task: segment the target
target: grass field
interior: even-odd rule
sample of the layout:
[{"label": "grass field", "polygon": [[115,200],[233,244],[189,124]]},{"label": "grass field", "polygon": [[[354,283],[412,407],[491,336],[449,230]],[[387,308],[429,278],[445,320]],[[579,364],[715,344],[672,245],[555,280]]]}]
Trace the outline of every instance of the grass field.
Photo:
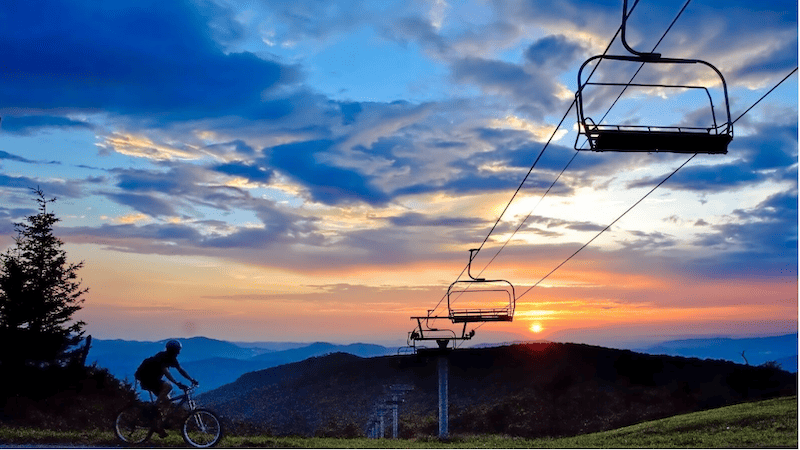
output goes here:
[{"label": "grass field", "polygon": [[[609,431],[564,438],[546,439],[526,439],[497,436],[455,437],[444,442],[434,438],[409,440],[392,440],[279,437],[256,437],[226,436],[221,443],[222,447],[308,448],[677,448],[798,447],[798,409],[797,396],[758,402],[748,403],[667,418]],[[34,445],[97,446],[102,447],[119,446],[110,431],[59,432],[16,428],[0,428],[0,445]],[[148,444],[157,447],[179,447],[185,445],[176,431],[172,431],[166,439],[153,438]]]}]

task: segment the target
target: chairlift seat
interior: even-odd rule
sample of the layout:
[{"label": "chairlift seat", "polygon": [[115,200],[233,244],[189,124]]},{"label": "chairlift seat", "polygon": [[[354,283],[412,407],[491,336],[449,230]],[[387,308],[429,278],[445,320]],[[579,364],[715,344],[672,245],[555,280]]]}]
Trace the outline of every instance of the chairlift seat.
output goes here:
[{"label": "chairlift seat", "polygon": [[614,126],[596,127],[589,127],[586,132],[592,151],[665,152],[678,153],[727,154],[728,144],[733,140],[730,134],[717,134],[706,131],[674,129],[666,129],[654,130],[645,128],[629,129]]},{"label": "chairlift seat", "polygon": [[493,309],[450,309],[450,318],[453,323],[491,322],[509,322],[513,321],[513,313],[507,308],[497,308]]}]

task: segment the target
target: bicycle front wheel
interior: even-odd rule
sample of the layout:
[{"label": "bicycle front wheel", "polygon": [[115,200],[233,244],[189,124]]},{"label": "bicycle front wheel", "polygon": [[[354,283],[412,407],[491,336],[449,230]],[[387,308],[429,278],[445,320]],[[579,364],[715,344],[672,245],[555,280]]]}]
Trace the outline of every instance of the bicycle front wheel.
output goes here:
[{"label": "bicycle front wheel", "polygon": [[153,432],[152,420],[148,420],[148,414],[152,414],[148,407],[150,405],[145,405],[138,403],[132,403],[119,412],[116,418],[114,426],[115,434],[119,440],[128,445],[134,445],[139,444],[149,439]]},{"label": "bicycle front wheel", "polygon": [[192,410],[183,423],[181,431],[184,440],[188,445],[199,448],[208,448],[218,444],[222,436],[222,428],[221,423],[214,413],[206,409],[201,409]]}]

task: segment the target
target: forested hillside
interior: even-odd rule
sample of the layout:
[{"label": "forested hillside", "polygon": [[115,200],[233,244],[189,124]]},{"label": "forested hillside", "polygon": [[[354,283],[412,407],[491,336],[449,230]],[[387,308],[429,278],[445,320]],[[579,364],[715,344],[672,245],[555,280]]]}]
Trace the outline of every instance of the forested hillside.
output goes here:
[{"label": "forested hillside", "polygon": [[[531,437],[568,435],[610,429],[647,420],[746,401],[796,394],[796,375],[775,368],[746,366],[725,361],[651,355],[577,344],[553,344],[541,343],[455,351],[450,354],[450,433],[501,433]],[[405,436],[437,434],[437,367],[435,359],[415,355],[367,358],[338,353],[247,374],[230,384],[205,394],[202,401],[231,419],[245,420],[278,434],[345,434],[362,429],[390,385],[401,384],[413,386],[400,408],[400,433]]]}]

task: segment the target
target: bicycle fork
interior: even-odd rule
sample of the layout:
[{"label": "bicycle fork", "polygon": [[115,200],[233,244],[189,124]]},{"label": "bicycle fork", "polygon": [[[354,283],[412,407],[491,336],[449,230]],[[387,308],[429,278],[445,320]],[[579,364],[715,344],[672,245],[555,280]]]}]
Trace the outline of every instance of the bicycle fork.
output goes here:
[{"label": "bicycle fork", "polygon": [[196,407],[196,403],[193,398],[188,400],[188,405],[190,409],[192,415],[199,430],[200,430],[204,433],[207,432],[207,429],[202,418],[200,414],[194,414]]}]

